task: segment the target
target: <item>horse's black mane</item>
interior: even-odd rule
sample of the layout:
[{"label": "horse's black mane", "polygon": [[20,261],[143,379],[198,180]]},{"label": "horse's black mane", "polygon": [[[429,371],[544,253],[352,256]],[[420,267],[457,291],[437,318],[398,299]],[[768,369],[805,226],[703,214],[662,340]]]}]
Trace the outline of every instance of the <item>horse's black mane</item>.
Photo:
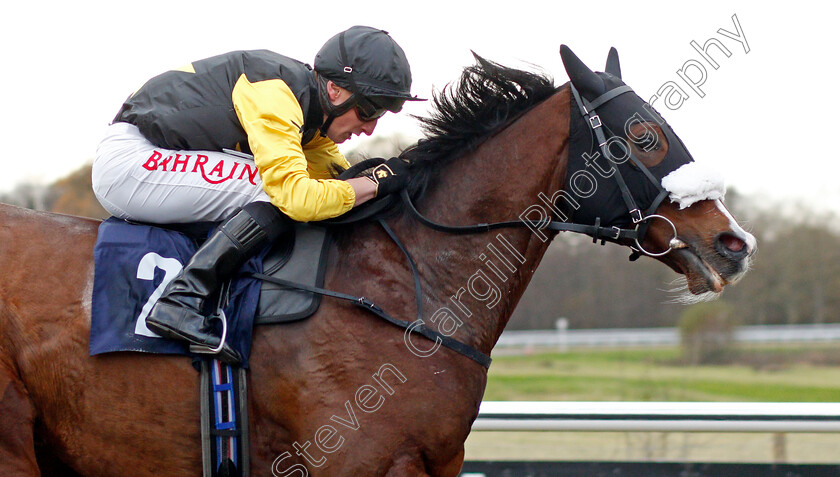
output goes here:
[{"label": "horse's black mane", "polygon": [[[448,85],[440,92],[435,92],[432,99],[433,111],[429,118],[417,117],[427,135],[399,156],[409,162],[411,177],[407,188],[410,196],[415,199],[420,197],[445,166],[474,149],[492,135],[505,127],[525,111],[546,99],[557,91],[550,76],[506,67],[474,54],[477,63],[465,69],[457,83]],[[380,219],[400,213],[405,210],[397,195],[392,195],[363,205],[336,219],[340,223],[354,223],[360,220]],[[385,159],[373,158],[361,162],[344,171],[336,169],[335,174],[342,179],[360,176]],[[338,237],[350,237],[353,227],[344,227],[340,230],[349,231]],[[377,209],[379,201],[385,207]]]},{"label": "horse's black mane", "polygon": [[[475,54],[476,64],[465,69],[457,83],[448,85],[440,92],[435,92],[432,99],[433,111],[429,118],[417,117],[427,136],[402,153],[401,157],[410,163],[411,178],[407,189],[411,198],[418,199],[445,166],[472,150],[511,122],[520,114],[549,97],[557,91],[553,84],[553,79],[547,75],[509,68],[487,60]],[[347,213],[343,218],[350,221],[386,217],[404,210],[397,196],[380,199],[388,202],[382,212],[370,212],[371,208],[375,209],[373,202]],[[336,170],[340,178],[358,177],[383,160],[374,158],[358,163],[346,171]]]},{"label": "horse's black mane", "polygon": [[458,83],[446,85],[441,92],[433,93],[433,111],[430,117],[416,117],[427,135],[414,146],[403,152],[402,157],[410,162],[412,178],[409,187],[412,197],[422,193],[441,167],[475,148],[493,134],[505,126],[519,114],[544,100],[557,91],[549,75],[513,69],[485,59],[473,53],[477,63],[464,69]]}]

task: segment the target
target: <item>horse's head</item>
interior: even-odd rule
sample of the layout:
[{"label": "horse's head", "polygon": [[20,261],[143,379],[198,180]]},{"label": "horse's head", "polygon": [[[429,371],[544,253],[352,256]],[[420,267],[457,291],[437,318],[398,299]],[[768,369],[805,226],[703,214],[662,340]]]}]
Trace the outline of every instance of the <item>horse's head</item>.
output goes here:
[{"label": "horse's head", "polygon": [[571,117],[569,163],[566,180],[573,222],[615,228],[618,242],[633,247],[637,254],[645,254],[656,258],[685,276],[688,289],[695,296],[706,298],[721,292],[725,285],[737,281],[748,270],[750,258],[756,248],[755,238],[740,227],[721,202],[724,192],[722,179],[695,162],[682,142],[663,118],[622,81],[617,51],[611,48],[604,73],[593,72],[564,45],[560,51],[570,80],[573,97]]}]

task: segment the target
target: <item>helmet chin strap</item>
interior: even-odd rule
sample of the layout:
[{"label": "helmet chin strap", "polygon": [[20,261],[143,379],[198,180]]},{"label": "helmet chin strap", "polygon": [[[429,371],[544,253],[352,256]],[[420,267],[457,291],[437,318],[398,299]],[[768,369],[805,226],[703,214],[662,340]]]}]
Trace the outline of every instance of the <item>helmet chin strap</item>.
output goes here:
[{"label": "helmet chin strap", "polygon": [[319,129],[322,136],[327,137],[327,132],[332,123],[336,116],[336,115],[330,113],[327,118]]},{"label": "helmet chin strap", "polygon": [[323,136],[327,136],[327,132],[332,123],[335,118],[344,114],[355,106],[355,94],[351,94],[349,98],[339,105],[334,105],[330,100],[327,88],[327,83],[329,79],[319,75],[318,78],[318,94],[321,107],[327,113],[327,117],[319,129]]},{"label": "helmet chin strap", "polygon": [[343,70],[349,83],[349,88],[351,95],[347,100],[339,105],[333,105],[329,97],[329,93],[327,90],[327,78],[319,76],[319,95],[322,107],[328,114],[327,118],[320,128],[322,135],[326,136],[328,130],[334,119],[350,110],[355,104],[355,96],[358,91],[354,76],[354,70],[353,65],[349,63],[345,42],[345,37],[346,31],[339,34],[339,47],[340,61],[344,66]]}]

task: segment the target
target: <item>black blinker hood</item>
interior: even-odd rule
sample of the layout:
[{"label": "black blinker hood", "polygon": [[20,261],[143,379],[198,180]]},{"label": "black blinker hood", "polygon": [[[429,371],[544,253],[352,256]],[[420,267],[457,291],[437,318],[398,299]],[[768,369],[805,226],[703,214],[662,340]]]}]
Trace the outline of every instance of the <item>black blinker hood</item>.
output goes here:
[{"label": "black blinker hood", "polygon": [[[614,48],[610,51],[605,72],[593,72],[580,61],[569,48],[563,45],[560,52],[572,84],[586,103],[596,102],[590,113],[597,114],[614,160],[605,157],[593,128],[599,121],[587,121],[573,97],[570,116],[570,150],[565,189],[580,206],[576,209],[572,205],[570,221],[592,226],[599,217],[601,226],[625,227],[633,223],[612,167],[617,168],[642,215],[654,213],[651,208],[659,205],[662,193],[661,179],[681,166],[694,160],[672,129],[654,109],[631,90],[617,95],[600,104],[596,103],[604,94],[627,85],[621,80],[618,54]],[[622,147],[631,143],[624,126],[628,121],[657,123],[666,137],[658,139],[668,143],[668,153],[658,165],[646,169],[654,177],[650,179],[632,158],[628,158]]]}]

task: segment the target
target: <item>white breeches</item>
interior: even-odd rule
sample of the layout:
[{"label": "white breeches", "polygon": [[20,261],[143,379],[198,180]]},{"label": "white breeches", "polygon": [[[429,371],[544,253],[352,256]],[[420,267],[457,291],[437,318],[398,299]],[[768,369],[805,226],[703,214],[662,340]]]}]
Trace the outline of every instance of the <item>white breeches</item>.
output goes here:
[{"label": "white breeches", "polygon": [[125,123],[116,123],[109,126],[105,137],[98,147],[92,170],[92,185],[96,197],[108,212],[119,218],[150,223],[181,223],[224,220],[237,208],[256,201],[269,201],[267,194],[263,191],[260,177],[253,160],[231,154],[213,151],[177,151],[157,147],[144,138],[136,126]]}]

